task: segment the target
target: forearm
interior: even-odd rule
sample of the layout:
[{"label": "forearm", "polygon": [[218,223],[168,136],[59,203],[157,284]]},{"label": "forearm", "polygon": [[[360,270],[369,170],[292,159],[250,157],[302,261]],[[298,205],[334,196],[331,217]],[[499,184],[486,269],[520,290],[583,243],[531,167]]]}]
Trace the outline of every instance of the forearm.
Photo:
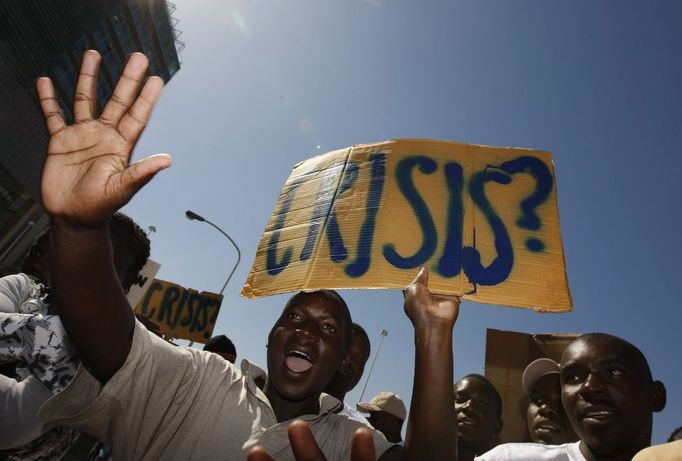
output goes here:
[{"label": "forearm", "polygon": [[406,459],[413,460],[456,460],[456,418],[452,393],[453,373],[452,328],[439,325],[424,329],[415,329],[415,342],[416,350],[414,384],[407,430],[406,443],[407,450]]},{"label": "forearm", "polygon": [[130,348],[134,327],[134,318],[113,265],[112,251],[107,224],[100,228],[80,228],[53,217],[50,256],[51,283],[55,302],[58,306],[62,321],[83,365],[104,384],[124,363]]}]

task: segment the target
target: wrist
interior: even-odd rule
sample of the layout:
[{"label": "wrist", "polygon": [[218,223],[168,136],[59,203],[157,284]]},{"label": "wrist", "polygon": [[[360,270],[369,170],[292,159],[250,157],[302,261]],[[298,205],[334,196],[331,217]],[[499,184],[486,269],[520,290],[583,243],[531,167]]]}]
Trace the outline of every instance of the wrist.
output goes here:
[{"label": "wrist", "polygon": [[54,248],[54,252],[61,253],[65,251],[75,253],[90,253],[98,247],[109,247],[109,223],[105,222],[97,226],[85,226],[67,219],[56,217],[51,217],[51,237],[57,245]]},{"label": "wrist", "polygon": [[91,223],[87,224],[63,217],[51,215],[50,218],[50,222],[51,228],[55,231],[66,234],[81,235],[96,234],[108,230],[109,218],[100,223]]},{"label": "wrist", "polygon": [[427,348],[438,347],[451,348],[452,340],[453,328],[449,326],[437,323],[426,326],[415,327],[415,345],[419,348]]}]

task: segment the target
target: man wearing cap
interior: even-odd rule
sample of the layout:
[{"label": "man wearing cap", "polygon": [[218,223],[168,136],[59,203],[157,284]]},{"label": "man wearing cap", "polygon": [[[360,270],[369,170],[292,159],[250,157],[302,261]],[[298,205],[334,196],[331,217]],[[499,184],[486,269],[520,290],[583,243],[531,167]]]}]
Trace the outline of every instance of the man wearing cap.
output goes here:
[{"label": "man wearing cap", "polygon": [[528,429],[532,442],[550,445],[558,445],[577,441],[578,438],[569,422],[561,401],[560,365],[548,358],[540,358],[530,363],[524,371],[522,378],[522,387],[529,399],[527,411],[527,421]]},{"label": "man wearing cap", "polygon": [[388,441],[395,443],[402,443],[401,431],[403,423],[406,417],[406,408],[400,396],[391,392],[381,392],[368,402],[362,402],[357,404],[358,410],[370,414],[368,421],[373,427],[383,433]]}]

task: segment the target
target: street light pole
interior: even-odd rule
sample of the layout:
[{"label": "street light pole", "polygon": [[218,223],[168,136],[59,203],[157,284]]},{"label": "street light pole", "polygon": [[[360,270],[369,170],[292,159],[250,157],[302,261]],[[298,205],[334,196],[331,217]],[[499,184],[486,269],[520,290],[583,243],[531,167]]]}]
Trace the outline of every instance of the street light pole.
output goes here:
[{"label": "street light pole", "polygon": [[241,259],[241,253],[239,248],[233,239],[225,232],[219,227],[210,221],[188,209],[185,214],[189,220],[194,220],[202,222],[205,222],[213,227],[226,237],[231,243],[235,248],[237,252],[237,261],[232,269],[219,293],[221,296],[235,271],[238,266]]},{"label": "street light pole", "polygon": [[365,392],[369,379],[371,375],[377,358],[379,354],[384,337],[389,334],[388,330],[382,329],[379,334],[380,334],[380,341],[378,346],[368,374],[359,399],[359,402],[361,402]]}]

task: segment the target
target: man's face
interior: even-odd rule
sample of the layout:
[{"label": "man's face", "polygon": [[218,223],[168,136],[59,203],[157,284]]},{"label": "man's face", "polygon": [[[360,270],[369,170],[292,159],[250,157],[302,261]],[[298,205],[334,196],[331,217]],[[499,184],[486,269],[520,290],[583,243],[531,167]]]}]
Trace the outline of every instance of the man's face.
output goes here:
[{"label": "man's face", "polygon": [[369,357],[369,346],[364,335],[356,330],[352,329],[350,346],[344,355],[341,366],[327,387],[327,393],[334,393],[336,392],[344,394],[353,389],[357,384],[363,375],[365,365]]},{"label": "man's face", "polygon": [[276,392],[285,399],[292,401],[299,401],[321,393],[339,368],[345,348],[345,338],[348,321],[347,314],[337,299],[325,293],[316,292],[312,293],[300,293],[294,296],[269,335],[267,358],[269,380]]},{"label": "man's face", "polygon": [[455,384],[455,409],[456,413],[459,443],[465,444],[476,452],[476,454],[481,454],[493,444],[497,435],[502,428],[497,413],[496,402],[488,384],[476,378],[464,378]]},{"label": "man's face", "polygon": [[611,455],[629,451],[634,447],[647,446],[650,442],[652,419],[651,384],[646,368],[632,351],[624,345],[609,338],[590,337],[577,339],[564,352],[561,369],[562,399],[564,408],[575,431],[580,438],[595,455]]},{"label": "man's face", "polygon": [[556,445],[576,441],[577,437],[568,420],[561,401],[561,386],[558,372],[543,376],[537,381],[529,397],[529,404],[527,410],[527,419],[528,429],[533,442],[545,444]]}]

